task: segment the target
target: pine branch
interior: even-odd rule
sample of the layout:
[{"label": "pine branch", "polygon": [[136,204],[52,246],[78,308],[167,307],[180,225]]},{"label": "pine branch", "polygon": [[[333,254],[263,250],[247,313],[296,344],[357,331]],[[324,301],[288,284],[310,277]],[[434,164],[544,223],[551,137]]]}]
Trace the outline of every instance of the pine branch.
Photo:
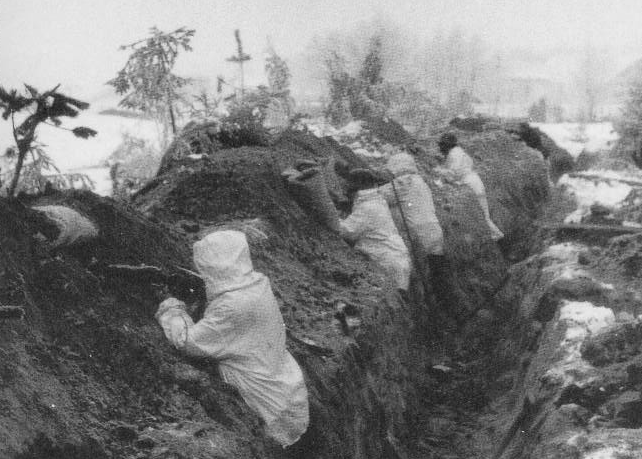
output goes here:
[{"label": "pine branch", "polygon": [[77,137],[85,139],[96,136],[98,132],[90,128],[82,126],[77,127],[73,128],[67,128],[57,124],[45,121],[42,123],[59,129],[68,131],[73,133]]},{"label": "pine branch", "polygon": [[93,137],[97,135],[97,131],[94,130],[90,128],[82,126],[72,129],[71,131],[75,136],[81,138],[86,139],[90,137]]}]

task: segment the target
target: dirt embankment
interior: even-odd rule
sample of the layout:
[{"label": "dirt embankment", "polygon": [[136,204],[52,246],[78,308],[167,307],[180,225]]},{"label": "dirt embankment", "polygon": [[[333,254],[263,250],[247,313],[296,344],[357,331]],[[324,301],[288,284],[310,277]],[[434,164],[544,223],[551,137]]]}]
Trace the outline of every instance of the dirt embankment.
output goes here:
[{"label": "dirt embankment", "polygon": [[[542,234],[542,251],[511,267],[507,281],[497,297],[496,312],[504,317],[503,326],[497,330],[504,337],[492,353],[501,370],[488,391],[490,402],[479,419],[480,430],[476,431],[474,444],[478,445],[477,457],[512,459],[544,458],[549,459],[610,457],[639,458],[642,454],[640,410],[642,383],[640,376],[642,340],[640,333],[640,315],[642,308],[640,234],[621,235],[607,226],[609,221],[593,225],[584,232],[552,231]],[[640,203],[629,197],[618,211],[622,215],[636,216]]]},{"label": "dirt embankment", "polygon": [[[279,173],[295,159],[343,157],[356,162],[361,161],[335,142],[292,131],[272,145],[204,150],[202,159],[179,158],[138,195],[131,209],[88,193],[65,193],[38,199],[37,204],[66,204],[98,224],[100,237],[77,247],[50,249],[35,236],[48,230],[26,208],[0,201],[3,257],[1,303],[20,304],[28,309],[25,321],[2,321],[1,373],[0,456],[5,457],[260,457],[317,457],[321,458],[434,457],[458,447],[445,427],[457,422],[458,413],[479,409],[484,402],[484,351],[495,338],[488,333],[499,316],[492,314],[494,295],[506,275],[506,262],[490,237],[471,192],[456,184],[442,182],[428,167],[437,159],[435,145],[426,142],[421,162],[433,192],[447,241],[448,253],[466,307],[446,315],[463,313],[460,331],[445,332],[425,326],[426,309],[403,301],[376,269],[333,234],[320,227],[297,206],[283,186]],[[154,265],[169,273],[191,266],[190,243],[206,232],[221,226],[240,228],[247,232],[256,268],[269,276],[289,331],[288,347],[304,370],[311,400],[311,427],[299,445],[286,453],[265,437],[259,419],[250,412],[236,392],[220,380],[212,363],[185,359],[169,346],[153,318],[156,302],[148,281],[114,276],[107,264]],[[462,134],[463,146],[477,158],[487,188],[493,217],[508,237],[507,253],[520,254],[519,241],[546,197],[548,184],[542,157],[500,131],[479,136]],[[437,363],[452,363],[455,376],[431,369]],[[203,302],[199,289],[187,295],[196,303]],[[467,427],[454,427],[455,435],[467,435]]]},{"label": "dirt embankment", "polygon": [[491,401],[479,421],[481,428],[476,434],[477,456],[507,459],[537,458],[640,457],[642,446],[639,440],[642,423],[639,416],[641,380],[640,376],[642,341],[638,316],[641,312],[640,265],[636,260],[640,244],[640,235],[617,237],[601,246],[590,246],[577,241],[548,239],[546,250],[513,266],[506,284],[498,295],[497,312],[505,317],[503,326],[497,331],[504,337],[493,353],[499,369],[504,368],[489,387],[488,395]]}]

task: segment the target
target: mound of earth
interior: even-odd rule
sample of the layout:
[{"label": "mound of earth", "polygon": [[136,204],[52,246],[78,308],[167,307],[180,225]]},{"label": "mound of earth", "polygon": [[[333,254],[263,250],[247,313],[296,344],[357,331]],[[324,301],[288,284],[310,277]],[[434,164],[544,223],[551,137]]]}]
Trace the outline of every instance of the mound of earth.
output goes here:
[{"label": "mound of earth", "polygon": [[640,298],[640,272],[636,257],[640,244],[640,235],[615,237],[606,247],[588,247],[577,241],[559,242],[551,238],[547,250],[513,266],[506,284],[498,296],[497,306],[503,325],[498,331],[505,339],[492,353],[504,369],[487,391],[492,400],[480,422],[487,427],[478,436],[477,444],[482,446],[478,455],[505,459],[530,458],[559,459],[569,457],[638,457],[640,449],[639,436],[642,423],[639,417],[641,378],[642,337],[639,318]]},{"label": "mound of earth", "polygon": [[[2,246],[0,303],[21,305],[26,311],[25,320],[0,322],[2,341],[2,377],[0,437],[0,456],[27,458],[60,457],[134,457],[144,453],[165,457],[188,450],[190,457],[280,457],[280,450],[262,434],[258,420],[231,389],[210,375],[216,370],[204,362],[185,363],[166,343],[163,335],[151,318],[157,306],[151,284],[110,278],[94,268],[97,260],[103,263],[149,264],[169,270],[190,265],[187,240],[129,210],[115,206],[113,201],[88,193],[77,192],[46,197],[45,202],[72,206],[94,221],[101,230],[96,240],[74,247],[51,249],[42,239],[43,227],[30,210],[16,203],[0,202]],[[197,453],[185,432],[192,432],[202,448]]]},{"label": "mound of earth", "polygon": [[540,151],[544,158],[550,162],[550,169],[551,177],[554,181],[565,173],[574,169],[574,162],[573,158],[567,151],[560,147],[546,134],[537,127],[530,126],[527,120],[520,119],[504,120],[497,118],[477,116],[475,117],[462,117],[454,118],[449,125],[461,131],[475,132],[479,133],[501,129],[522,141],[529,147]]}]

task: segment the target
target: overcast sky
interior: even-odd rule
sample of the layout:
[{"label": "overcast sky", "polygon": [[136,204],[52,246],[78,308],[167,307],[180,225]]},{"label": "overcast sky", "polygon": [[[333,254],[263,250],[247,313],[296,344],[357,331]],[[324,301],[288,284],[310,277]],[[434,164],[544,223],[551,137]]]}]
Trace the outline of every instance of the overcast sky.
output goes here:
[{"label": "overcast sky", "polygon": [[234,52],[233,29],[240,28],[246,51],[260,58],[269,35],[278,52],[287,59],[300,54],[315,35],[322,35],[331,29],[345,29],[373,18],[388,20],[414,31],[419,35],[431,35],[439,28],[447,30],[457,26],[470,35],[478,35],[491,45],[504,50],[521,46],[539,50],[580,48],[590,41],[595,46],[607,46],[612,50],[614,61],[620,65],[642,55],[642,5],[639,0],[364,0],[121,0],[0,0],[0,85],[13,87],[27,81],[42,88],[61,82],[78,96],[86,97],[104,89],[103,85],[124,63],[127,55],[117,47],[144,37],[153,24],[167,31],[183,26],[197,29],[193,43],[194,51],[179,58],[178,72],[199,77],[233,73],[233,68],[224,59]]}]

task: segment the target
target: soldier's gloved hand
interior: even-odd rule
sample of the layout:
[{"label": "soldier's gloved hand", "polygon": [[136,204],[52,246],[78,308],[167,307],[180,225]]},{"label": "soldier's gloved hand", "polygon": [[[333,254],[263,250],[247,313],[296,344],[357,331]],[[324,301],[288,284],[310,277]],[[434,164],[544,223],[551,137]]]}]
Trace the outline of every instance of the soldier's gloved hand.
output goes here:
[{"label": "soldier's gloved hand", "polygon": [[182,312],[187,312],[186,304],[184,302],[173,297],[169,297],[160,303],[159,307],[155,315],[155,319],[159,320],[160,317],[169,313]]},{"label": "soldier's gloved hand", "polygon": [[167,299],[160,304],[158,310],[155,315],[156,319],[161,326],[167,339],[177,348],[182,348],[187,340],[187,323],[185,319],[187,315],[185,303],[173,297]]}]

